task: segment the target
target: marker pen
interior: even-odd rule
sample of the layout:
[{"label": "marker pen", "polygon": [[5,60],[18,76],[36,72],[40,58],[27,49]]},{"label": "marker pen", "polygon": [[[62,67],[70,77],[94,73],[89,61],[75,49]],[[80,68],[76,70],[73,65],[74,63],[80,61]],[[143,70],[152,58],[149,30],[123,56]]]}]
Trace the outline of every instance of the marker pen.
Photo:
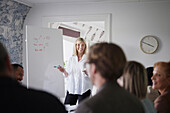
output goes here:
[{"label": "marker pen", "polygon": [[58,66],[54,66],[54,68],[62,67],[60,65]]}]

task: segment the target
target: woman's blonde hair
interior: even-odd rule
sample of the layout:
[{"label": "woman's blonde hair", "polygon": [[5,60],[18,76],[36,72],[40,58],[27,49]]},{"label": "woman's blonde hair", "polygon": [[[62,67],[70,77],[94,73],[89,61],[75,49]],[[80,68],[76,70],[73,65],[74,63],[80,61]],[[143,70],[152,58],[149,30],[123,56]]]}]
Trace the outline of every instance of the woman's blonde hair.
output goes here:
[{"label": "woman's blonde hair", "polygon": [[123,84],[124,88],[132,94],[133,94],[139,99],[141,99],[146,98],[147,90],[147,73],[145,68],[141,63],[134,61],[129,61],[126,65],[124,69],[123,78]]},{"label": "woman's blonde hair", "polygon": [[85,44],[85,49],[83,54],[86,54],[87,46],[85,40],[83,38],[79,37],[75,42],[74,44],[73,51],[73,56],[77,56],[77,52],[76,45],[82,42]]}]

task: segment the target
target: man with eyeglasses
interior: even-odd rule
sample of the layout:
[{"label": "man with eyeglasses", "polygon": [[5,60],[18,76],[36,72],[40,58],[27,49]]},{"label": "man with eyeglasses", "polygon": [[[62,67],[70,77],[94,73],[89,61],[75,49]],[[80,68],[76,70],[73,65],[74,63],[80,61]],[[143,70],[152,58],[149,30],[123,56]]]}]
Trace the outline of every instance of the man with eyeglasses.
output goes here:
[{"label": "man with eyeglasses", "polygon": [[118,78],[122,75],[123,69],[126,63],[126,58],[122,49],[118,46],[112,43],[98,43],[91,46],[87,57],[86,68],[89,77],[90,77],[91,81],[98,89],[98,90],[97,94],[90,98],[85,100],[81,103],[80,104],[76,110],[76,113],[144,113],[144,111],[143,106],[139,100],[124,89],[119,86],[117,82],[117,78]]}]

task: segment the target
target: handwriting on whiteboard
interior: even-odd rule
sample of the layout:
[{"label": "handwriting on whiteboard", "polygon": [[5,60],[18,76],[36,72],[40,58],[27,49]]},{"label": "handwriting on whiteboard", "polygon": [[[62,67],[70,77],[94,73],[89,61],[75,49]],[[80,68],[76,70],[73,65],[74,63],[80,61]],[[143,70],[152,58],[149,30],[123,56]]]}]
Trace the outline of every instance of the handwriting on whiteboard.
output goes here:
[{"label": "handwriting on whiteboard", "polygon": [[41,35],[37,38],[33,38],[33,42],[34,40],[33,45],[34,48],[33,48],[35,52],[43,52],[48,48],[49,44],[50,37],[48,36],[43,36]]}]

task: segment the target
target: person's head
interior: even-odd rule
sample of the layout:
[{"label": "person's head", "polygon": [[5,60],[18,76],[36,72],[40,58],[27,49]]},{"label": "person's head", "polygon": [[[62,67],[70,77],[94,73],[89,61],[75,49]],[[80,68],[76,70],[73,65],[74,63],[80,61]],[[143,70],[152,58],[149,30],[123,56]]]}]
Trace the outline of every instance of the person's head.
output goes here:
[{"label": "person's head", "polygon": [[153,67],[148,67],[146,68],[147,72],[148,81],[148,85],[152,86],[152,82],[151,78],[153,75]]},{"label": "person's head", "polygon": [[85,54],[87,49],[87,46],[85,40],[82,38],[78,38],[75,42],[73,49],[73,56],[75,56],[79,54]]},{"label": "person's head", "polygon": [[11,76],[12,78],[12,73],[13,69],[12,71],[12,66],[11,66],[9,58],[8,53],[6,49],[0,41],[0,76],[5,76],[3,75],[7,76]]},{"label": "person's head", "polygon": [[123,69],[126,63],[126,59],[125,55],[123,51],[118,45],[111,43],[97,43],[90,47],[87,58],[87,63],[86,63],[88,66],[87,71],[90,76],[92,83],[98,87],[100,87],[103,83],[108,82],[114,82],[122,75]]},{"label": "person's head", "polygon": [[20,82],[23,80],[24,72],[23,67],[21,65],[17,64],[12,64],[13,69],[14,73],[14,75],[17,81]]},{"label": "person's head", "polygon": [[146,97],[147,91],[147,76],[145,67],[141,64],[135,61],[129,61],[126,65],[124,69],[123,78],[123,84],[124,88],[132,94],[134,94],[138,99],[142,99]]},{"label": "person's head", "polygon": [[165,90],[166,88],[170,86],[170,62],[158,62],[154,64],[154,66],[153,75],[151,79],[152,79],[153,84],[152,88],[153,86],[153,89],[157,89],[161,92]]}]

